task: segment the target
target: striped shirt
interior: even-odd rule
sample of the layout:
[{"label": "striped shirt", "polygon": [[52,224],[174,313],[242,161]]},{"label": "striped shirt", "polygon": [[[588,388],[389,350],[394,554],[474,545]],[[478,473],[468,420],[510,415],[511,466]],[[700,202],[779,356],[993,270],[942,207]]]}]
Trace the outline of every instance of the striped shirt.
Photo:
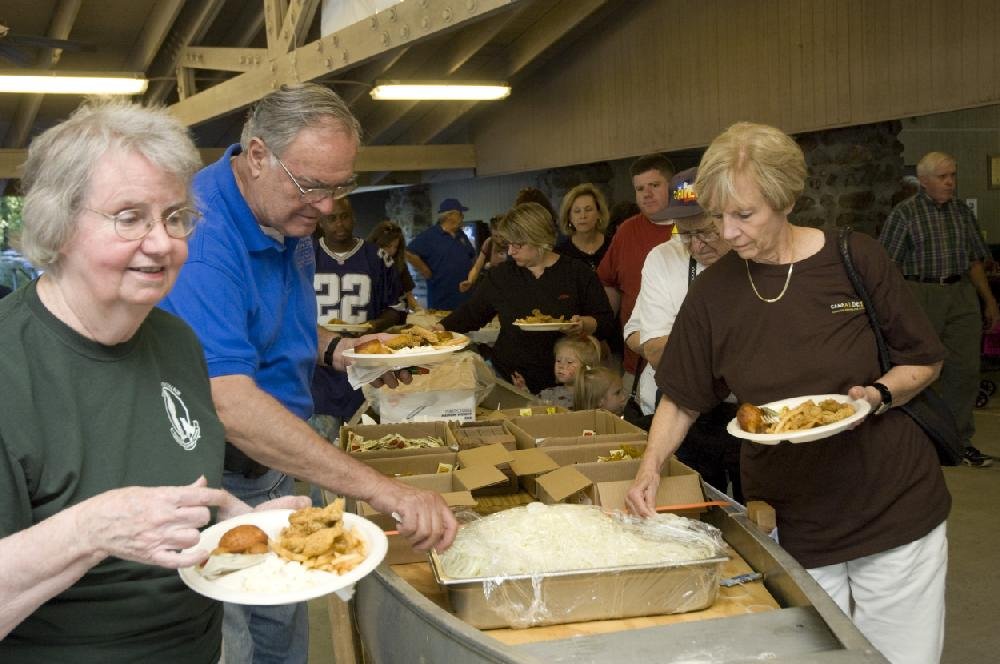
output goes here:
[{"label": "striped shirt", "polygon": [[973,261],[985,261],[990,255],[975,216],[966,204],[953,198],[944,204],[938,204],[922,191],[898,204],[891,212],[882,231],[880,239],[891,259],[899,265],[904,275],[935,279],[965,274]]}]

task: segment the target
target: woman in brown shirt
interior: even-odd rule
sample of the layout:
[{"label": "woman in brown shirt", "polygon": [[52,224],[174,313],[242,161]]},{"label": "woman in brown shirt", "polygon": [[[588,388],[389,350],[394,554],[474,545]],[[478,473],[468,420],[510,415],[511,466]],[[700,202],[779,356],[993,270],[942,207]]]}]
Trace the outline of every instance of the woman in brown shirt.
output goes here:
[{"label": "woman in brown shirt", "polygon": [[768,446],[743,442],[741,456],[743,488],[747,500],[765,500],[777,510],[779,542],[812,574],[873,643],[893,662],[937,662],[943,641],[944,579],[946,568],[945,521],[951,504],[932,442],[904,412],[882,406],[903,404],[936,379],[945,351],[899,273],[875,240],[855,232],[851,238],[852,255],[877,310],[895,367],[883,376],[868,318],[842,264],[835,233],[789,224],[788,215],[805,186],[806,168],[802,152],[792,139],[773,127],[742,123],[730,127],[711,144],[700,165],[695,188],[701,204],[720,222],[723,236],[733,250],[695,280],[681,309],[655,377],[662,394],[650,431],[648,448],[627,499],[631,511],[651,515],[661,467],[678,446],[691,423],[732,391],[740,401],[758,404],[801,395],[839,393],[870,402],[873,414],[852,430],[809,443]]}]

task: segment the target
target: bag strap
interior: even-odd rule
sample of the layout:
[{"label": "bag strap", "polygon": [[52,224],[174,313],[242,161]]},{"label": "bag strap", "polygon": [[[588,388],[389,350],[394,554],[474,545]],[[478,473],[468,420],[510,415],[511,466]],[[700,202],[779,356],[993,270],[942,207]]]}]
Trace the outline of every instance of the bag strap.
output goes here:
[{"label": "bag strap", "polygon": [[849,278],[857,294],[861,300],[873,331],[878,351],[880,366],[883,374],[888,372],[891,366],[888,349],[873,305],[869,294],[852,260],[849,244],[849,236],[852,231],[851,227],[842,227],[839,234],[839,248],[842,259]]}]

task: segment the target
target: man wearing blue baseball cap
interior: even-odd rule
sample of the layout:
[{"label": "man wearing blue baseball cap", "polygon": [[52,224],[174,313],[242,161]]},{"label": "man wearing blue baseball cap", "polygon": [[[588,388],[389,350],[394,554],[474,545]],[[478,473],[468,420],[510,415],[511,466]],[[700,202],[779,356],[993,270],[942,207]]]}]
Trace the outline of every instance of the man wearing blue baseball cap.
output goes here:
[{"label": "man wearing blue baseball cap", "polygon": [[461,228],[464,217],[462,213],[468,210],[457,198],[447,198],[440,203],[438,211],[438,223],[419,234],[408,246],[408,250],[419,257],[426,265],[426,269],[419,269],[428,283],[428,308],[452,311],[468,298],[468,293],[461,293],[458,286],[466,277],[475,260],[476,251]]}]

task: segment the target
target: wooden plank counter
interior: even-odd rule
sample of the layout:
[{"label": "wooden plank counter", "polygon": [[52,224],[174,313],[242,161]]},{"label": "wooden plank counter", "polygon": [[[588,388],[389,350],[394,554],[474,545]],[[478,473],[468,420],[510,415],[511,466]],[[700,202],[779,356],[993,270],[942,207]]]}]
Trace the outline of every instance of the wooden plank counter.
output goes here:
[{"label": "wooden plank counter", "polygon": [[[701,611],[688,613],[553,625],[520,629],[505,629],[483,630],[484,633],[508,645],[512,645],[621,631],[639,628],[776,610],[780,607],[760,581],[728,588],[720,587],[718,598],[712,606]],[[422,562],[402,565],[392,565],[392,570],[422,594],[446,610],[452,612],[446,590],[438,585],[428,564]],[[754,571],[731,547],[726,547],[730,560],[722,566],[722,579]]]}]

